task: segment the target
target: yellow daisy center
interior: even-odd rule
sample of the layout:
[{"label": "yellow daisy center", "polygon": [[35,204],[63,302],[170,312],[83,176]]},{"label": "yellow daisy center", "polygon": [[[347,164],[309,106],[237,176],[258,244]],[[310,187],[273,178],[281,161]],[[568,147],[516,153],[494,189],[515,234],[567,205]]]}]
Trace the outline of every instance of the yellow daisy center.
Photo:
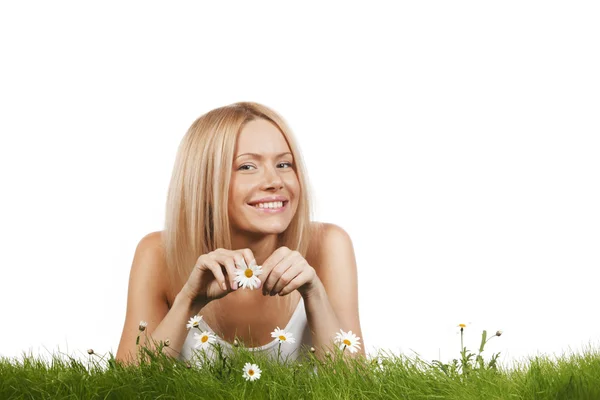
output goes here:
[{"label": "yellow daisy center", "polygon": [[249,375],[254,375],[254,372],[251,368],[248,372]]},{"label": "yellow daisy center", "polygon": [[351,344],[351,343],[348,339],[344,339],[343,342],[345,345],[350,346]]},{"label": "yellow daisy center", "polygon": [[253,276],[253,271],[249,268],[247,269],[246,269],[244,273],[247,278],[249,278]]},{"label": "yellow daisy center", "polygon": [[285,341],[286,339],[286,337],[282,335],[280,335],[279,338],[280,340]]},{"label": "yellow daisy center", "polygon": [[206,335],[201,338],[201,342],[204,343],[207,341],[208,341],[208,336]]},{"label": "yellow daisy center", "polygon": [[467,326],[464,324],[459,324],[459,327],[464,328]]}]

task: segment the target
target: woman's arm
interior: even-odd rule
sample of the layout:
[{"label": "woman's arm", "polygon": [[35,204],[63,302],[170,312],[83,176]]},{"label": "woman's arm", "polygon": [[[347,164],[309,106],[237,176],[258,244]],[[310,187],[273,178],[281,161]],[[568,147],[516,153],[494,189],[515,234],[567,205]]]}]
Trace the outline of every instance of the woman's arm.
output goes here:
[{"label": "woman's arm", "polygon": [[353,356],[366,354],[359,317],[357,267],[352,242],[348,234],[340,227],[333,224],[324,224],[322,232],[317,242],[320,249],[315,257],[315,268],[318,278],[315,285],[304,297],[309,327],[313,335],[313,343],[316,349],[331,346],[331,341],[335,334],[341,329],[346,332],[351,331],[360,338],[360,349]]},{"label": "woman's arm", "polygon": [[[170,345],[162,350],[167,354],[176,358],[179,354],[188,333],[186,323],[190,317],[198,313],[205,304],[192,303],[189,297],[181,292],[176,296],[172,307],[169,309],[166,293],[168,278],[160,243],[160,232],[154,232],[142,238],[136,249],[130,274],[126,316],[122,335],[115,360],[137,363],[136,342],[139,333],[139,325],[142,320],[148,323],[145,331],[140,334],[140,346],[144,345],[151,349],[155,349],[153,341],[160,342],[169,339]],[[147,343],[143,338],[147,335],[149,339]]]}]

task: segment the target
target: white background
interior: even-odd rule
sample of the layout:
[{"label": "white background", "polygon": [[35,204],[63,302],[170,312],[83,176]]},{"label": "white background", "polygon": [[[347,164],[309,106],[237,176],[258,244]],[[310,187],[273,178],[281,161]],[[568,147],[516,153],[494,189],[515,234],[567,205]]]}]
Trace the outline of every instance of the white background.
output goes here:
[{"label": "white background", "polygon": [[137,2],[5,3],[0,4],[0,168],[1,179],[0,216],[0,355],[64,353],[79,357],[90,347],[100,354],[116,353],[124,319],[129,271],[136,244],[147,233],[162,229],[167,188],[178,144],[192,121],[211,109],[238,101],[259,101],[281,112],[296,134],[305,157],[316,201],[316,219],[341,225],[353,238],[359,269],[359,298],[363,339],[370,354],[376,349],[445,360],[458,356],[460,341],[457,324],[467,323],[465,346],[477,348],[482,328],[505,333],[487,344],[486,355],[499,351],[504,362],[538,354],[561,354],[591,344],[597,349],[600,329],[597,271],[600,263],[600,77],[600,7],[594,2],[441,2],[400,4],[302,2],[295,5],[250,2],[209,4]]}]

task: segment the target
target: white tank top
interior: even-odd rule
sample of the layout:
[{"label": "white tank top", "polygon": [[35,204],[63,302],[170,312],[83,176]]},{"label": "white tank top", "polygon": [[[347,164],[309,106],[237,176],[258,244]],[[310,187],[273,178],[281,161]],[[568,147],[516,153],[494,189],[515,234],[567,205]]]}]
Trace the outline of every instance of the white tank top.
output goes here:
[{"label": "white tank top", "polygon": [[[312,339],[306,315],[303,298],[301,297],[297,307],[284,330],[291,333],[296,343],[282,343],[280,351],[281,351],[280,360],[297,360],[300,356],[300,351],[302,347],[308,347],[312,346]],[[181,352],[178,358],[181,360],[190,361],[195,351],[200,351],[195,346],[197,342],[193,335],[202,331],[207,331],[215,334],[211,327],[202,319],[199,324],[200,331],[197,328],[190,329],[182,347]],[[276,337],[271,342],[259,347],[251,347],[247,350],[258,352],[266,352],[272,359],[277,359],[277,354],[279,342]],[[228,342],[217,336],[216,341],[221,344],[224,352],[230,353],[232,349],[232,345]],[[208,351],[207,353],[212,358],[216,357],[216,351]]]}]

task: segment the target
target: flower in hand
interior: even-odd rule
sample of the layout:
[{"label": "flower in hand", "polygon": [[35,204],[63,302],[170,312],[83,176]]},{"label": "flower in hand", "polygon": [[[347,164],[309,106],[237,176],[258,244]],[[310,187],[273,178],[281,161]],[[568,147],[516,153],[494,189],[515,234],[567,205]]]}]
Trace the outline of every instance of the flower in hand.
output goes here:
[{"label": "flower in hand", "polygon": [[234,281],[238,283],[238,287],[243,288],[249,288],[252,290],[259,287],[261,283],[260,279],[257,277],[262,274],[262,267],[257,265],[255,261],[253,260],[248,267],[244,261],[241,266],[237,266],[235,271],[236,275]]}]

